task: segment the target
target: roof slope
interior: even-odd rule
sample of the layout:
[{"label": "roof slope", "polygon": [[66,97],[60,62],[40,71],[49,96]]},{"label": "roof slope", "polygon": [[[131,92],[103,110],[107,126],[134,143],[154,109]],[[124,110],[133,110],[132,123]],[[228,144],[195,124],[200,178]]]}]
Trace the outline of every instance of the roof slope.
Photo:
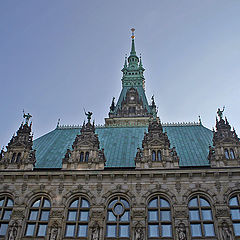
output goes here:
[{"label": "roof slope", "polygon": [[[147,127],[103,127],[99,128],[96,128],[96,133],[98,134],[101,148],[104,148],[107,161],[106,163],[106,167],[135,167],[134,159],[136,154],[137,148],[142,146],[142,141],[145,131],[147,131]],[[175,146],[180,159],[180,166],[208,166],[209,164],[207,157],[209,147],[212,143],[212,131],[200,125],[174,125],[172,126],[164,126],[163,128],[167,133],[172,147]],[[41,137],[35,140],[33,146],[36,151],[36,156],[37,160],[35,168],[61,168],[62,164],[62,159],[66,152],[67,148],[71,148],[73,142],[77,134],[80,134],[80,128],[69,128],[63,129],[56,129]]]}]

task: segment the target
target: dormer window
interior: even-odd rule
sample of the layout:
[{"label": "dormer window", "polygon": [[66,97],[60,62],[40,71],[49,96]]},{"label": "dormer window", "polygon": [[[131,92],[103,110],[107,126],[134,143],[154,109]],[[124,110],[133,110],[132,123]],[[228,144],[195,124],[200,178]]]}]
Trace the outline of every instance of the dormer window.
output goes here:
[{"label": "dormer window", "polygon": [[89,156],[89,152],[86,152],[85,157],[85,162],[88,162]]},{"label": "dormer window", "polygon": [[162,160],[161,151],[159,149],[157,152],[157,160],[160,161]]},{"label": "dormer window", "polygon": [[224,150],[225,156],[226,157],[224,158],[229,159],[229,154],[228,149],[226,149]]},{"label": "dormer window", "polygon": [[231,159],[235,159],[235,157],[234,150],[232,149],[230,149],[230,153]]},{"label": "dormer window", "polygon": [[152,152],[152,161],[156,161],[156,153],[154,149]]},{"label": "dormer window", "polygon": [[83,162],[84,158],[84,153],[82,151],[80,154],[80,162]]}]

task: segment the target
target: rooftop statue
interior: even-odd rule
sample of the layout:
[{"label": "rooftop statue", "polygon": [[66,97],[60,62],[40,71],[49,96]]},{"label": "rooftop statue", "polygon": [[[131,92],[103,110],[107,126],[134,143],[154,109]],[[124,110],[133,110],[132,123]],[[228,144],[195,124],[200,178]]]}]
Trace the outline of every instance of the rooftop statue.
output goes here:
[{"label": "rooftop statue", "polygon": [[85,115],[86,115],[89,123],[90,123],[91,117],[93,113],[88,111],[87,113],[85,110]]},{"label": "rooftop statue", "polygon": [[225,107],[224,105],[223,110],[219,110],[221,109],[219,107],[217,113],[220,119],[222,119],[223,114]]},{"label": "rooftop statue", "polygon": [[23,109],[23,118],[26,119],[25,122],[25,124],[28,124],[29,121],[32,116],[32,115],[29,114],[31,113],[25,114],[24,110]]}]

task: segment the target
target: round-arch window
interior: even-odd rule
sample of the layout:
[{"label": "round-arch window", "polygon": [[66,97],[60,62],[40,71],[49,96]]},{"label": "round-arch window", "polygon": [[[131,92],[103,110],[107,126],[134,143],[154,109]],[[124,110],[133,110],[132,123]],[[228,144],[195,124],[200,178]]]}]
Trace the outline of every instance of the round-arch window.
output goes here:
[{"label": "round-arch window", "polygon": [[225,154],[225,158],[228,159],[229,159],[229,153],[228,149],[225,149],[224,152]]},{"label": "round-arch window", "polygon": [[79,197],[74,199],[70,204],[68,209],[66,225],[65,234],[66,237],[71,237],[76,238],[87,239],[88,233],[88,229],[89,215],[90,205],[88,201],[86,199],[79,196]]},{"label": "round-arch window", "polygon": [[233,223],[234,232],[235,236],[240,236],[240,194],[237,195],[233,197],[229,200],[229,205],[231,214],[231,218]]},{"label": "round-arch window", "polygon": [[211,207],[208,201],[200,196],[196,196],[198,197],[195,197],[190,200],[188,205],[189,209],[189,217],[191,229],[191,236],[194,237],[210,237],[215,236],[214,226],[212,212]]},{"label": "round-arch window", "polygon": [[44,237],[47,233],[47,229],[49,218],[51,208],[51,204],[49,200],[48,199],[44,197],[40,197],[32,203],[31,208],[30,206],[26,229],[25,236]]},{"label": "round-arch window", "polygon": [[232,149],[230,149],[230,153],[231,159],[235,159],[235,157],[234,150]]},{"label": "round-arch window", "polygon": [[0,237],[5,236],[7,232],[8,226],[10,220],[13,207],[13,200],[10,198],[6,196],[4,197],[0,197]]},{"label": "round-arch window", "polygon": [[171,208],[169,202],[165,199],[159,196],[157,196],[150,201],[148,205],[148,235],[149,239],[160,239],[165,237],[173,239],[172,238],[172,226],[171,221],[172,223],[171,212]]},{"label": "round-arch window", "polygon": [[109,203],[107,211],[107,217],[106,236],[107,238],[116,239],[120,239],[124,238],[125,239],[129,239],[130,237],[130,206],[128,202],[124,198],[118,197],[116,198],[115,198]]}]

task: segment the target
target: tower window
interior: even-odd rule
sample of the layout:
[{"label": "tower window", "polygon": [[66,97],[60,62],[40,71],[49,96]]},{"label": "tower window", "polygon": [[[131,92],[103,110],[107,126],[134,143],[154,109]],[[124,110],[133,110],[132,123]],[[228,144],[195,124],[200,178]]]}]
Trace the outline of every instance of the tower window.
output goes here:
[{"label": "tower window", "polygon": [[27,225],[26,229],[25,236],[38,237],[42,237],[46,236],[49,219],[50,212],[51,206],[50,202],[47,198],[43,197],[39,197],[31,206],[29,212],[28,220],[27,221]]},{"label": "tower window", "polygon": [[160,161],[162,160],[161,151],[159,149],[157,152],[157,160]]},{"label": "tower window", "polygon": [[16,153],[13,153],[11,163],[15,163]]},{"label": "tower window", "polygon": [[86,152],[85,157],[85,162],[88,162],[89,156],[89,152]]},{"label": "tower window", "polygon": [[82,239],[87,239],[88,233],[89,212],[90,205],[88,201],[83,198],[80,197],[76,198],[71,202],[69,207],[68,210],[67,220],[66,224],[65,235],[67,237]]},{"label": "tower window", "polygon": [[20,162],[21,154],[22,153],[18,153],[16,160],[16,163],[19,163]]},{"label": "tower window", "polygon": [[213,220],[211,207],[208,201],[203,198],[199,196],[198,196],[191,199],[188,205],[189,209],[189,216],[191,232],[191,236],[194,237],[211,237],[215,236],[214,225]]},{"label": "tower window", "polygon": [[152,161],[156,161],[156,153],[154,149],[152,152]]},{"label": "tower window", "polygon": [[6,236],[9,222],[10,220],[13,207],[13,200],[8,197],[5,196],[0,198],[0,237]]},{"label": "tower window", "polygon": [[229,204],[231,215],[232,222],[233,224],[234,232],[235,236],[240,236],[240,200],[239,202],[240,198],[240,194],[237,194],[239,195],[233,197],[229,200]]},{"label": "tower window", "polygon": [[225,156],[226,157],[224,158],[229,159],[229,154],[228,149],[226,149],[224,150]]},{"label": "tower window", "polygon": [[80,162],[83,162],[84,160],[84,153],[82,151],[80,154]]},{"label": "tower window", "polygon": [[108,206],[107,213],[107,220],[106,235],[107,239],[129,239],[130,237],[130,206],[128,202],[124,198],[118,197],[117,197],[110,202]]},{"label": "tower window", "polygon": [[230,149],[230,153],[231,159],[235,159],[235,157],[234,150],[232,149]]},{"label": "tower window", "polygon": [[171,238],[172,240],[172,226],[171,222],[172,222],[171,214],[171,210],[169,202],[163,198],[159,196],[150,201],[148,205],[148,239],[154,239]]}]

